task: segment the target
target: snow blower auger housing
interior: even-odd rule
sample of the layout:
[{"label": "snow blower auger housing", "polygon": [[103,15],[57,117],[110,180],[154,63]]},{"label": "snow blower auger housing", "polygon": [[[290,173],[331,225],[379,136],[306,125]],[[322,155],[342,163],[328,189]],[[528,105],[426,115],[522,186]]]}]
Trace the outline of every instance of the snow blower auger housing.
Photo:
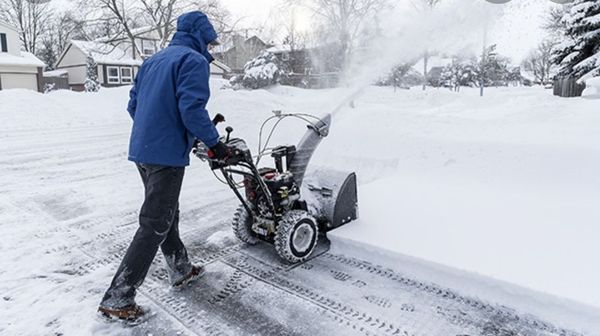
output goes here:
[{"label": "snow blower auger housing", "polygon": [[[285,260],[292,263],[302,262],[309,258],[317,245],[319,234],[324,234],[357,218],[358,214],[357,185],[355,174],[323,170],[308,178],[305,187],[303,181],[309,161],[321,140],[328,135],[331,119],[329,115],[321,119],[307,114],[284,114],[275,110],[275,115],[267,119],[261,128],[261,136],[264,127],[271,119],[276,121],[265,144],[261,147],[262,137],[259,137],[259,152],[255,161],[245,141],[239,138],[230,138],[233,128],[226,127],[227,136],[221,139],[230,148],[230,156],[224,161],[211,160],[208,148],[200,142],[195,145],[194,154],[202,160],[208,161],[212,171],[220,171],[224,178],[224,182],[231,188],[241,203],[233,218],[232,227],[237,238],[246,243],[253,245],[262,240],[273,244],[278,255]],[[308,130],[297,146],[278,146],[271,148],[267,147],[272,134],[281,119],[294,116],[309,123]],[[257,168],[261,158],[268,155],[273,158],[273,166]],[[215,124],[224,120],[223,115],[217,115],[213,121]],[[238,182],[233,178],[238,175]]]}]

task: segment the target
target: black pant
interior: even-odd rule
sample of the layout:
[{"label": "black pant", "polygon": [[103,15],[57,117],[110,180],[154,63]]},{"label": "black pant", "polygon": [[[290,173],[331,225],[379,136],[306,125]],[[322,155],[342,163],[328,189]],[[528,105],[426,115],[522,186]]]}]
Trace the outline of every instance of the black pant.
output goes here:
[{"label": "black pant", "polygon": [[134,304],[136,289],[142,284],[152,262],[160,246],[167,263],[171,282],[175,282],[190,272],[192,267],[185,248],[179,236],[178,224],[179,218],[178,201],[184,174],[185,167],[171,167],[137,163],[137,167],[140,173],[145,189],[145,199],[139,214],[139,227],[100,305],[109,308],[120,308]]}]

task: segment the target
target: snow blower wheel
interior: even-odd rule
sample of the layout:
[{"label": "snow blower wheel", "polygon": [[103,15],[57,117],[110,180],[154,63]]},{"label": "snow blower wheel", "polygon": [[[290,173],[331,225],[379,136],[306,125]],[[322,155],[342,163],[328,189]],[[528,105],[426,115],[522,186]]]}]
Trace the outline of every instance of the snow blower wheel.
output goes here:
[{"label": "snow blower wheel", "polygon": [[258,244],[259,240],[256,235],[252,230],[253,219],[248,213],[244,206],[240,206],[236,211],[232,222],[232,226],[234,234],[239,240],[247,244],[252,245]]},{"label": "snow blower wheel", "polygon": [[312,253],[317,245],[318,235],[318,227],[315,220],[307,211],[299,210],[291,210],[283,215],[277,228],[274,241],[276,251],[280,257],[292,263],[305,261]]}]

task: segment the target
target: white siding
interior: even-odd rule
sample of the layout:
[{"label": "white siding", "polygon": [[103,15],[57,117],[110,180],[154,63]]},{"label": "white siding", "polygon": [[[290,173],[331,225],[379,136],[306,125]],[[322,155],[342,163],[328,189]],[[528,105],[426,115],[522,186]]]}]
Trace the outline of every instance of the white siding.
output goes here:
[{"label": "white siding", "polygon": [[38,91],[37,82],[37,76],[33,74],[9,74],[3,73],[5,74],[0,74],[0,79],[3,90],[8,89],[20,88],[24,89],[28,89]]},{"label": "white siding", "polygon": [[98,78],[98,82],[102,84],[104,84],[104,74],[103,67],[102,65],[98,65],[97,70]]},{"label": "white siding", "polygon": [[86,73],[86,65],[81,65],[83,66],[65,68],[60,70],[65,70],[68,72],[69,84],[72,85],[83,84],[85,83]]},{"label": "white siding", "polygon": [[71,45],[68,50],[60,61],[56,68],[63,68],[68,66],[81,65],[85,65],[87,57],[82,51],[75,47],[76,46]]},{"label": "white siding", "polygon": [[21,45],[18,34],[17,32],[2,25],[0,25],[0,33],[5,33],[7,36],[7,45],[8,53],[15,56],[20,56]]},{"label": "white siding", "polygon": [[35,74],[39,73],[37,67],[31,66],[16,66],[4,65],[0,65],[0,73],[20,73]]}]

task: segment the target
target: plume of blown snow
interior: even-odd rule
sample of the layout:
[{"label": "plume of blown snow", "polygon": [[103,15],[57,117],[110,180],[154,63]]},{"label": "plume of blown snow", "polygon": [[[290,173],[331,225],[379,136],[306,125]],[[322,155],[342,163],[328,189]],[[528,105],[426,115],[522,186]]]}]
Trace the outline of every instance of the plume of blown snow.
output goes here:
[{"label": "plume of blown snow", "polygon": [[343,85],[347,87],[346,94],[331,110],[332,115],[337,114],[342,108],[360,95],[364,88],[370,85],[377,79],[389,73],[394,66],[403,63],[408,63],[422,56],[426,50],[432,51],[436,50],[451,54],[461,53],[467,50],[481,50],[485,42],[486,31],[491,30],[496,20],[500,18],[503,10],[501,6],[478,0],[447,0],[441,2],[436,8],[419,8],[412,6],[399,6],[379,16],[379,23],[382,33],[370,41],[368,45],[362,48],[354,54],[342,78]]}]

